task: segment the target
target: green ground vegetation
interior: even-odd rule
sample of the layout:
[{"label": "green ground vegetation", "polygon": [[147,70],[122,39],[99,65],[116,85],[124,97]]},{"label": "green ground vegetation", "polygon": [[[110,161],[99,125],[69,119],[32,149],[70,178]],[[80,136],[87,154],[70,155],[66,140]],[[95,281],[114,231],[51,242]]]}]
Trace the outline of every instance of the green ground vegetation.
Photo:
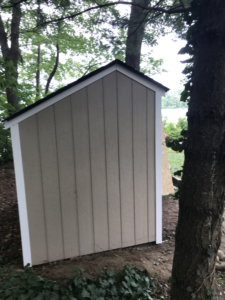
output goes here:
[{"label": "green ground vegetation", "polygon": [[73,269],[74,277],[68,280],[67,284],[58,283],[45,280],[35,274],[31,268],[25,267],[24,272],[18,272],[12,267],[6,270],[0,268],[0,298],[3,300],[62,300],[119,300],[134,299],[151,300],[156,297],[159,299],[165,299],[163,296],[157,295],[157,288],[153,281],[155,281],[146,270],[140,270],[133,266],[125,266],[121,272],[116,273],[112,271],[106,271],[100,278],[92,279],[84,278],[81,270]]},{"label": "green ground vegetation", "polygon": [[[168,154],[168,158],[169,164],[171,168],[170,171],[171,169],[171,173],[173,176],[175,172],[181,170],[184,163],[184,153],[175,153],[177,152],[171,153],[170,150],[166,153]],[[182,177],[177,175],[176,175],[178,177]]]}]

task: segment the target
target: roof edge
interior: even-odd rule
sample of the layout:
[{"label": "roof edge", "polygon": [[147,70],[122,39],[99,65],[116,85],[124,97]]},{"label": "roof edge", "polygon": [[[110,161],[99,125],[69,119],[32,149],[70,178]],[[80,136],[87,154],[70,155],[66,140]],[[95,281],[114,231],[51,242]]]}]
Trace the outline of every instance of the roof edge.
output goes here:
[{"label": "roof edge", "polygon": [[143,73],[136,70],[125,63],[117,59],[108,64],[88,74],[69,84],[64,87],[63,87],[43,98],[24,108],[10,116],[3,120],[3,122],[7,122],[13,119],[35,107],[43,103],[48,100],[78,84],[97,74],[107,69],[112,66],[117,65],[119,65],[134,73],[152,83],[165,90],[166,93],[170,89],[160,83],[147,76]]}]

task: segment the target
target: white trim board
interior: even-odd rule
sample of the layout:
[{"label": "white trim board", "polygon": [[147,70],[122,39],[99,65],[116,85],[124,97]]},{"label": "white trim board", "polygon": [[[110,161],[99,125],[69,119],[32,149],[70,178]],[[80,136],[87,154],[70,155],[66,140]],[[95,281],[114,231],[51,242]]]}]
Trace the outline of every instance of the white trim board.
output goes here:
[{"label": "white trim board", "polygon": [[12,146],[13,150],[14,163],[16,182],[17,193],[19,212],[20,225],[23,255],[23,260],[24,266],[28,264],[32,265],[30,239],[29,233],[28,218],[26,200],[25,186],[23,168],[21,148],[19,128],[19,124],[17,124],[11,127]]},{"label": "white trim board", "polygon": [[148,80],[138,75],[133,72],[128,70],[122,66],[116,64],[97,74],[76,85],[64,91],[63,91],[55,96],[36,106],[11,120],[7,121],[4,122],[4,126],[6,130],[7,129],[31,116],[48,107],[63,99],[72,94],[83,88],[100,79],[116,70],[145,86],[153,90],[157,93],[159,92],[164,94],[165,93],[165,89],[158,86],[158,85],[148,81]]},{"label": "white trim board", "polygon": [[162,175],[161,154],[161,149],[162,145],[161,136],[161,126],[162,122],[161,111],[161,97],[165,95],[165,93],[160,92],[156,92],[155,95],[156,95],[155,104],[155,167],[156,189],[156,244],[162,243]]}]

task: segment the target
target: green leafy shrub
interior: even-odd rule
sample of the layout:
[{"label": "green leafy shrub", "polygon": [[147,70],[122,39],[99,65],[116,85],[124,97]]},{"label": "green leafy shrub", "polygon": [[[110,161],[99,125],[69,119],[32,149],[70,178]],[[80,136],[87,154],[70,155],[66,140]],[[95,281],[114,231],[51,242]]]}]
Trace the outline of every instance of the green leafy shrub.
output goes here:
[{"label": "green leafy shrub", "polygon": [[6,163],[11,162],[13,161],[13,157],[11,139],[10,130],[8,129],[4,129],[4,127],[3,122],[2,124],[0,119],[0,165],[4,165]]},{"label": "green leafy shrub", "polygon": [[12,266],[8,270],[0,269],[0,299],[5,300],[76,300],[126,300],[130,299],[151,300],[155,290],[155,286],[153,280],[146,270],[140,270],[132,266],[126,266],[121,272],[117,273],[110,271],[106,271],[99,279],[89,279],[83,278],[81,270],[74,269],[73,271],[76,275],[76,277],[69,280],[65,286],[41,279],[41,277],[34,274],[31,267],[25,267],[24,272],[17,272]]},{"label": "green leafy shrub", "polygon": [[[177,125],[171,122],[169,123],[167,118],[166,116],[163,120],[164,133],[166,134],[166,146],[177,152],[182,152],[184,149],[184,142],[186,141],[187,129],[187,122],[186,118],[180,118],[179,117]],[[184,138],[185,136],[185,140]]]}]

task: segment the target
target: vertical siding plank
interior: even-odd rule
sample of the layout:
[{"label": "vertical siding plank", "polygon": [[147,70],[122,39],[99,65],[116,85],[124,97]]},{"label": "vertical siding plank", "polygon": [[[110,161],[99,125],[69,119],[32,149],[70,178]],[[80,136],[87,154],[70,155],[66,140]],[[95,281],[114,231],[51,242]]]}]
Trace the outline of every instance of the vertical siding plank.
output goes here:
[{"label": "vertical siding plank", "polygon": [[37,114],[38,125],[40,146],[41,167],[42,171],[43,189],[45,208],[46,224],[47,236],[49,259],[51,261],[62,259],[64,258],[62,221],[61,218],[61,210],[60,197],[59,184],[58,163],[57,150],[56,139],[55,126],[54,113],[53,106],[50,106]]},{"label": "vertical siding plank", "polygon": [[157,240],[156,239],[156,221],[155,217],[156,213],[156,207],[155,198],[156,200],[155,188],[156,184],[155,179],[155,92],[151,91],[152,90],[147,89],[147,152],[148,156],[147,160],[148,176],[148,214],[149,238],[149,242]]},{"label": "vertical siding plank", "polygon": [[71,111],[70,96],[58,102],[54,105],[56,130],[57,143],[59,167],[60,190],[62,213],[63,235],[64,246],[65,254],[65,258],[79,255],[79,244],[78,227],[77,212],[76,193],[75,172],[74,151],[73,138],[72,134],[73,130],[72,126]]},{"label": "vertical siding plank", "polygon": [[146,92],[147,94],[146,88],[137,82],[133,81],[133,129],[134,169],[134,187],[135,209],[135,222],[136,244],[144,243],[148,242],[148,215],[147,190],[147,167],[146,130]]},{"label": "vertical siding plank", "polygon": [[104,125],[103,106],[103,84],[102,80],[99,80],[94,83],[88,86],[88,100],[89,122],[90,137],[91,161],[92,184],[93,198],[94,231],[95,241],[95,252],[97,252],[109,249],[108,228],[108,214],[106,186],[106,176],[105,153]]},{"label": "vertical siding plank", "polygon": [[105,125],[106,151],[106,162],[108,197],[108,206],[109,228],[109,245],[110,249],[115,249],[121,247],[121,230],[120,207],[120,195],[119,174],[118,139],[117,100],[117,93],[116,72],[115,72],[103,78],[104,86],[104,103]]},{"label": "vertical siding plank", "polygon": [[119,150],[120,168],[121,202],[121,209],[122,231],[122,246],[125,247],[135,244],[134,219],[134,206],[133,183],[133,158],[132,125],[132,80],[118,72],[117,80],[118,88],[118,112],[119,134]]},{"label": "vertical siding plank", "polygon": [[83,255],[95,252],[94,251],[94,240],[93,227],[92,188],[90,171],[90,154],[88,118],[87,99],[87,92],[86,88],[85,88],[72,95],[71,96],[73,123],[74,142],[76,175],[77,196],[78,216],[79,226],[80,248],[80,254]]},{"label": "vertical siding plank", "polygon": [[27,204],[28,217],[30,237],[31,249],[32,261],[32,265],[44,263],[48,261],[47,244],[46,236],[45,219],[44,205],[43,201],[42,184],[40,162],[39,157],[40,159],[38,136],[37,124],[36,115],[33,116],[23,121],[19,124],[20,130],[20,134],[22,155],[24,172],[25,185]]}]

